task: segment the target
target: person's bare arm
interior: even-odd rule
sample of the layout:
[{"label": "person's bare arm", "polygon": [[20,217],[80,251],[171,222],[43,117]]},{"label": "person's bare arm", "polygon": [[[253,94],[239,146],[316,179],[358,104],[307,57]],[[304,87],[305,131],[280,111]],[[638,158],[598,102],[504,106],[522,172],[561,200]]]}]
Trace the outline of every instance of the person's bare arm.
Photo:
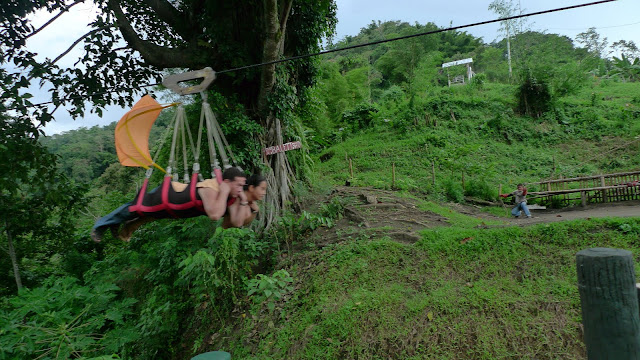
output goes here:
[{"label": "person's bare arm", "polygon": [[219,192],[211,188],[198,188],[199,194],[202,200],[204,209],[208,217],[212,220],[218,220],[224,215],[227,205],[227,199],[229,195],[230,189],[229,185],[223,182],[224,183],[219,184]]},{"label": "person's bare arm", "polygon": [[225,223],[229,225],[229,227],[240,227],[244,225],[246,220],[251,216],[251,210],[246,199],[243,192],[236,200],[233,204],[228,207],[228,216],[225,217]]},{"label": "person's bare arm", "polygon": [[246,218],[246,219],[243,225],[245,226],[251,223],[256,217],[259,210],[259,208],[257,204],[253,201],[251,202],[249,202],[250,214],[250,216]]}]

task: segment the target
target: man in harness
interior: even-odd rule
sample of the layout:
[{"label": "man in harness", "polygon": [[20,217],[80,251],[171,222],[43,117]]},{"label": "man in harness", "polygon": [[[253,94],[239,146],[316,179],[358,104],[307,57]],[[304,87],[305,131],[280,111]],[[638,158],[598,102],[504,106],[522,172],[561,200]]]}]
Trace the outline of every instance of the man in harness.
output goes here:
[{"label": "man in harness", "polygon": [[[208,216],[211,220],[217,220],[224,216],[228,217],[241,216],[239,212],[227,212],[227,207],[243,197],[243,190],[246,180],[246,175],[236,167],[232,167],[225,170],[222,176],[223,180],[220,184],[214,179],[208,179],[197,183],[195,176],[190,184],[172,182],[166,177],[164,183],[147,193],[143,189],[138,194],[135,199],[121,206],[109,214],[97,220],[90,235],[94,241],[100,242],[107,229],[111,230],[113,236],[128,241],[133,231],[145,223],[159,219],[168,218],[186,218],[204,215]],[[244,224],[246,219],[230,219],[224,223],[231,224]]]}]

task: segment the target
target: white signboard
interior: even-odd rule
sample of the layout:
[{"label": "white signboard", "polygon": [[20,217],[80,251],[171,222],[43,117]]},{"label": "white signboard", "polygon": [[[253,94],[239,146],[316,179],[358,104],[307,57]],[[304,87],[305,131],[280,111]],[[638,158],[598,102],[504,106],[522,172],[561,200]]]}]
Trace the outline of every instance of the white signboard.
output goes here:
[{"label": "white signboard", "polygon": [[272,155],[278,153],[301,148],[301,143],[298,141],[294,142],[291,142],[280,145],[273,146],[263,149],[265,155]]},{"label": "white signboard", "polygon": [[445,63],[442,64],[442,68],[444,68],[452,66],[466,64],[471,63],[473,62],[472,58],[466,58],[468,59],[464,59],[451,62]]}]

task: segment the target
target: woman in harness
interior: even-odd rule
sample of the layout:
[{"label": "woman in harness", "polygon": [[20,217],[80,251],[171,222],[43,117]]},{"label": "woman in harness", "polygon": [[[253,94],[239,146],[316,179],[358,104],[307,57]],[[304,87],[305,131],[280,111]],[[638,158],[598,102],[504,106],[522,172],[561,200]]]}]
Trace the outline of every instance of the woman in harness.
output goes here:
[{"label": "woman in harness", "polygon": [[251,217],[251,213],[236,210],[226,211],[240,198],[239,205],[247,202],[243,189],[246,181],[246,175],[236,167],[231,167],[223,172],[222,176],[223,180],[219,185],[215,179],[209,179],[199,182],[193,181],[189,184],[165,181],[162,185],[147,193],[141,190],[135,199],[121,206],[109,214],[97,220],[90,235],[94,241],[99,242],[108,228],[113,236],[128,241],[133,231],[145,223],[159,219],[174,217],[175,218],[186,218],[204,215],[208,216],[211,220],[217,220],[224,216],[229,227],[239,227],[249,223],[247,219]]},{"label": "woman in harness", "polygon": [[252,174],[247,180],[243,190],[238,197],[238,201],[236,201],[232,204],[228,205],[227,210],[229,216],[224,216],[222,224],[223,228],[236,227],[244,226],[250,224],[255,218],[259,210],[259,208],[256,201],[263,199],[266,194],[267,186],[267,181],[263,176],[256,174]]}]

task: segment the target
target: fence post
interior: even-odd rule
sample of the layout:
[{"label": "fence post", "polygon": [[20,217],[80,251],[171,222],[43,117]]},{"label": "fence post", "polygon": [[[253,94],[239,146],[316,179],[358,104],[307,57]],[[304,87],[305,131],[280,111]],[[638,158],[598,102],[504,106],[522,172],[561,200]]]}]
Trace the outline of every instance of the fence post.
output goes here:
[{"label": "fence post", "polygon": [[[607,190],[606,189],[602,189],[604,190],[601,190],[603,200],[603,204],[604,203],[608,202],[607,194]],[[600,178],[600,185],[601,187],[605,187],[606,186],[605,177],[602,175]]]},{"label": "fence post", "polygon": [[393,161],[392,166],[392,184],[391,188],[392,190],[395,189],[395,181],[396,177],[395,170],[395,164]]},{"label": "fence post", "polygon": [[584,341],[586,346],[588,359],[640,359],[640,324],[638,298],[635,281],[633,258],[631,252],[619,249],[603,248],[584,249],[576,254],[577,274],[582,311],[582,320],[584,328]]}]

